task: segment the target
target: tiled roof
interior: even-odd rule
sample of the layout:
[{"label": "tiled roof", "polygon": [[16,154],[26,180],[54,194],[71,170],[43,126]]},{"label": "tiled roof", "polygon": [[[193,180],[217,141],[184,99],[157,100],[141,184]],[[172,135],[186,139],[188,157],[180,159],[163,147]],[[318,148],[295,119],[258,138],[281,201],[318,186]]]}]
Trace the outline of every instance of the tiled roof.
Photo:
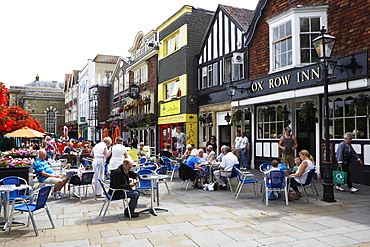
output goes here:
[{"label": "tiled roof", "polygon": [[119,56],[105,55],[98,54],[94,59],[93,62],[105,63],[109,63],[114,64],[118,61]]},{"label": "tiled roof", "polygon": [[246,9],[229,6],[220,4],[219,6],[226,12],[230,14],[244,29],[244,31],[246,31],[251,23],[253,18],[254,12],[253,10]]}]

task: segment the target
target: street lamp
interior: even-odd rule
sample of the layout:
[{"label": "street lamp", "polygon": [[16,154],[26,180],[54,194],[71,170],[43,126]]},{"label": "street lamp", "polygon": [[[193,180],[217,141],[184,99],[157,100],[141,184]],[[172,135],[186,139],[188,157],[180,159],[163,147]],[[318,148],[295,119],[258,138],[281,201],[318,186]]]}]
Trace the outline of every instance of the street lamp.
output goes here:
[{"label": "street lamp", "polygon": [[335,66],[335,62],[331,59],[331,55],[335,44],[336,38],[332,36],[327,33],[324,24],[320,31],[320,35],[312,41],[312,43],[318,55],[319,60],[319,64],[321,69],[322,80],[324,84],[324,98],[325,104],[324,108],[325,132],[325,170],[323,188],[323,201],[328,202],[335,202],[334,195],[334,184],[332,183],[331,166],[331,156],[330,140],[329,125],[329,111],[328,84],[331,79],[330,75],[331,76],[334,72]]},{"label": "street lamp", "polygon": [[227,114],[224,118],[225,120],[228,124],[229,125],[231,125],[231,117],[228,111]]},{"label": "street lamp", "polygon": [[251,88],[239,88],[236,86],[231,85],[227,85],[226,87],[226,91],[227,95],[231,97],[231,99],[234,95],[235,96],[237,90],[239,90],[241,94],[245,93],[243,92],[248,90]]}]

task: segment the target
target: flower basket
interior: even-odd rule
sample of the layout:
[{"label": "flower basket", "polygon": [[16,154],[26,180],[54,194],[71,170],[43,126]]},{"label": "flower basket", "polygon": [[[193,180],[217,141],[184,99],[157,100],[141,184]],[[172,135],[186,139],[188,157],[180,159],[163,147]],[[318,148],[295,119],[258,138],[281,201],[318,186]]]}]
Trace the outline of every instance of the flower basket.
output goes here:
[{"label": "flower basket", "polygon": [[355,97],[351,103],[351,110],[352,110],[356,109],[357,115],[367,114],[367,110],[366,107],[370,105],[370,98],[366,93],[366,95],[362,92],[356,97]]},{"label": "flower basket", "polygon": [[202,115],[199,115],[198,120],[198,122],[202,125],[204,125],[206,122],[206,118],[204,114],[200,114]]},{"label": "flower basket", "polygon": [[301,109],[299,113],[300,119],[300,121],[306,122],[309,119],[314,119],[315,117],[316,111],[317,109],[312,101],[306,101],[301,104]]},{"label": "flower basket", "polygon": [[241,122],[243,114],[243,111],[239,109],[237,109],[232,115],[232,123],[236,124],[240,122]]}]

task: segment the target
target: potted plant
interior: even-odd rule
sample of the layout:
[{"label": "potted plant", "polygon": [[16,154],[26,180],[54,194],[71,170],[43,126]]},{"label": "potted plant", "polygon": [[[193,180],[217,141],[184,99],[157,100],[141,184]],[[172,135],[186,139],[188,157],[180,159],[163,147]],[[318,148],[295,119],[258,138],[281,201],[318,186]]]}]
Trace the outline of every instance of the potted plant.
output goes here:
[{"label": "potted plant", "polygon": [[308,118],[313,119],[315,116],[316,111],[315,104],[311,101],[306,101],[301,104],[301,109],[299,113],[300,117],[300,121],[306,122]]},{"label": "potted plant", "polygon": [[16,176],[21,177],[28,181],[29,177],[30,166],[33,164],[34,160],[33,158],[13,158],[12,156],[2,155],[0,158],[0,179],[10,176]]},{"label": "potted plant", "polygon": [[239,109],[237,109],[232,115],[232,123],[236,124],[240,122],[241,122],[243,114],[243,111]]},{"label": "potted plant", "polygon": [[356,97],[355,97],[351,103],[351,110],[352,110],[356,109],[357,115],[367,114],[367,110],[366,107],[370,105],[370,98],[366,93],[366,95],[362,92]]}]

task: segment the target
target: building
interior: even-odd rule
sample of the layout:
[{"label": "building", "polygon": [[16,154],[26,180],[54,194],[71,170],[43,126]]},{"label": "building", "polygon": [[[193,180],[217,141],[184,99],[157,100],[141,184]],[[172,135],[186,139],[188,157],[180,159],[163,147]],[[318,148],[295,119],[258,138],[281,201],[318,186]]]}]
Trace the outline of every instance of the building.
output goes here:
[{"label": "building", "polygon": [[89,140],[94,141],[101,140],[102,136],[101,128],[108,118],[110,110],[110,81],[113,71],[120,56],[102,55],[98,54],[93,60],[89,59],[86,65],[79,73],[79,91],[78,103],[79,109],[78,114],[79,136],[85,140]]},{"label": "building", "polygon": [[207,10],[195,8],[191,6],[185,6],[160,25],[157,30],[159,36],[158,69],[158,99],[159,115],[158,119],[160,148],[164,147],[165,143],[171,143],[174,151],[177,148],[173,145],[176,140],[172,136],[177,126],[181,127],[183,132],[191,138],[186,142],[198,144],[198,116],[197,97],[198,93],[197,86],[197,67],[198,63],[196,55],[198,54],[203,40],[213,16],[213,12]]},{"label": "building", "polygon": [[79,71],[74,69],[73,74],[66,74],[65,77],[64,93],[65,95],[65,125],[68,129],[68,137],[73,139],[77,139],[79,137],[78,134],[78,123],[77,119],[78,111],[78,107],[77,103],[78,99],[78,79]]},{"label": "building", "polygon": [[38,120],[42,125],[46,132],[59,137],[62,133],[62,129],[64,125],[64,102],[63,83],[55,81],[39,81],[39,77],[37,74],[36,80],[23,86],[10,86],[9,91],[9,104],[14,106],[18,105],[31,115],[32,118]]},{"label": "building", "polygon": [[[246,69],[247,53],[244,46],[245,40],[245,35],[252,20],[254,11],[246,9],[223,5],[219,5],[216,11],[203,43],[199,56],[198,74],[199,130],[199,146],[204,147],[212,135],[216,136],[218,143],[218,150],[214,150],[219,153],[219,148],[223,145],[233,146],[233,141],[231,133],[231,125],[225,120],[225,116],[231,112],[231,98],[225,94],[225,86],[244,80],[247,76]],[[246,124],[242,128],[249,133],[250,125]],[[233,122],[238,130],[242,129],[240,123]],[[250,114],[246,113],[246,117],[248,118]],[[246,119],[245,124],[249,119]]]},{"label": "building", "polygon": [[[255,166],[280,157],[278,146],[279,139],[284,133],[285,126],[290,125],[298,140],[298,150],[307,149],[315,158],[319,175],[323,173],[324,155],[323,145],[325,140],[323,85],[317,55],[311,43],[313,39],[318,36],[323,24],[330,34],[337,38],[332,57],[338,62],[330,81],[329,90],[329,130],[332,158],[346,131],[354,134],[353,146],[364,162],[364,166],[355,163],[352,167],[353,171],[353,179],[355,183],[369,184],[368,174],[370,173],[370,151],[369,109],[367,105],[360,106],[358,98],[366,98],[369,93],[369,67],[370,61],[368,53],[370,43],[369,20],[368,16],[370,5],[358,0],[351,1],[315,0],[306,1],[260,0],[258,4],[251,24],[246,37],[247,65],[248,77],[236,85],[236,93],[231,103],[233,109],[249,109],[252,115],[250,119],[252,162]],[[242,121],[242,126],[249,123]]]}]

